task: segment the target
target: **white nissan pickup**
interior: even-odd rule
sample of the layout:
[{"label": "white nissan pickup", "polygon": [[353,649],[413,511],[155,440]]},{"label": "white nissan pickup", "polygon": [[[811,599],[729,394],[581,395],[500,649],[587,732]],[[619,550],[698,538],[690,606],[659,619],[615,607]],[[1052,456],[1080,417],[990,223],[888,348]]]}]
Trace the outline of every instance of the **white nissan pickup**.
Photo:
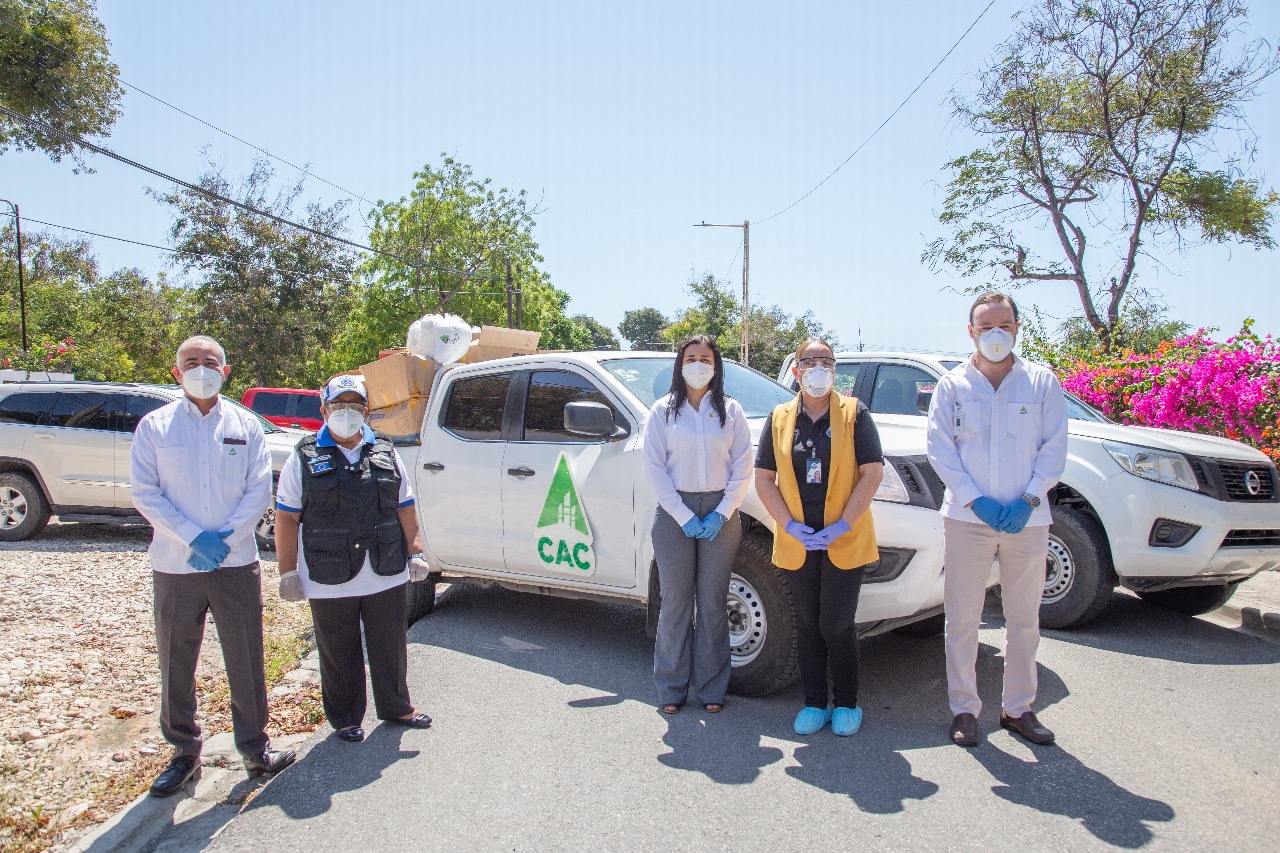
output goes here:
[{"label": "white nissan pickup", "polygon": [[[647,609],[653,630],[660,594],[650,532],[657,501],[641,469],[647,409],[668,390],[674,358],[670,353],[590,352],[521,356],[447,368],[436,376],[421,431],[421,445],[412,469],[427,558],[437,574],[410,590],[411,620],[426,614],[434,605],[435,579],[503,586],[522,591],[623,603]],[[897,628],[936,633],[942,608],[941,485],[929,472],[916,427],[880,426],[887,466],[873,509],[880,554],[880,563],[866,574],[857,615],[859,632],[865,636]],[[786,574],[770,564],[773,523],[752,490],[740,510],[745,533],[727,595],[733,664],[732,691],[757,696],[784,687],[796,674],[795,628]],[[727,361],[725,389],[745,408],[756,442],[765,417],[792,392],[756,372]]]},{"label": "white nissan pickup", "polygon": [[[1216,609],[1230,598],[1240,583],[1261,572],[1280,568],[1280,482],[1275,465],[1262,452],[1236,441],[1179,431],[1116,424],[1069,394],[1068,459],[1060,484],[1049,494],[1053,515],[1041,617],[1043,627],[1068,628],[1085,624],[1106,609],[1117,584],[1134,591],[1144,600],[1193,616]],[[925,447],[926,417],[935,382],[968,356],[895,351],[837,353],[837,387],[866,401],[880,429],[914,430],[917,453]],[[789,358],[779,379],[789,385]]]}]

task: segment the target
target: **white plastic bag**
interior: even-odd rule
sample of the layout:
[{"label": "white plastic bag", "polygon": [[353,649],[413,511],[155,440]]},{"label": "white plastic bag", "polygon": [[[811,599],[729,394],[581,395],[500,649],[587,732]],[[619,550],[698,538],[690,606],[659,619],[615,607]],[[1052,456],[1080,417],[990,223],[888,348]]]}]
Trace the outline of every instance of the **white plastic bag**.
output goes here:
[{"label": "white plastic bag", "polygon": [[442,366],[458,361],[467,353],[471,342],[471,327],[465,320],[454,315],[427,314],[413,323],[408,330],[406,346],[411,353],[434,360]]}]

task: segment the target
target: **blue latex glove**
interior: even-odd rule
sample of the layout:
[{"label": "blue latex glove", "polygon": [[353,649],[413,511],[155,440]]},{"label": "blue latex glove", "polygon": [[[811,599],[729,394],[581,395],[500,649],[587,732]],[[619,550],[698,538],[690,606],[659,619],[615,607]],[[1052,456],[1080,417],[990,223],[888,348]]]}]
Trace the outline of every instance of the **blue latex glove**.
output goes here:
[{"label": "blue latex glove", "polygon": [[232,531],[219,532],[203,531],[190,544],[192,553],[188,560],[188,564],[200,571],[210,571],[218,568],[230,553],[230,548],[224,540],[230,535]]},{"label": "blue latex glove", "polygon": [[1002,531],[1001,525],[1006,508],[998,502],[991,498],[983,496],[974,501],[971,508],[977,517],[993,529],[998,531]]},{"label": "blue latex glove", "polygon": [[799,540],[807,549],[810,539],[814,534],[814,530],[810,527],[792,519],[786,525],[784,529],[787,534]]},{"label": "blue latex glove", "polygon": [[835,523],[814,534],[806,545],[806,550],[823,550],[828,548],[830,544],[851,530],[851,526],[844,520],[840,519]]},{"label": "blue latex glove", "polygon": [[712,541],[720,531],[727,519],[717,511],[713,511],[701,519],[702,531],[698,537]]},{"label": "blue latex glove", "polygon": [[1003,532],[1014,534],[1020,533],[1024,528],[1033,511],[1031,504],[1023,498],[1019,498],[1005,507],[999,528]]},{"label": "blue latex glove", "polygon": [[698,538],[702,535],[703,529],[703,523],[699,518],[695,516],[683,525],[681,529],[688,538]]}]

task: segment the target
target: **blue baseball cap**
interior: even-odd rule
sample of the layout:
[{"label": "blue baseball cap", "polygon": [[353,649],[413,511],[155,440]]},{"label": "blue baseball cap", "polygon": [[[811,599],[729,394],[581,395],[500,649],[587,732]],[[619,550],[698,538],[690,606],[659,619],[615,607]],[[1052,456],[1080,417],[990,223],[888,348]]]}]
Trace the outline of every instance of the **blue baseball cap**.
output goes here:
[{"label": "blue baseball cap", "polygon": [[335,376],[327,382],[322,392],[323,402],[328,403],[343,393],[353,392],[357,394],[367,402],[368,397],[365,387],[364,377],[360,375],[348,375]]}]

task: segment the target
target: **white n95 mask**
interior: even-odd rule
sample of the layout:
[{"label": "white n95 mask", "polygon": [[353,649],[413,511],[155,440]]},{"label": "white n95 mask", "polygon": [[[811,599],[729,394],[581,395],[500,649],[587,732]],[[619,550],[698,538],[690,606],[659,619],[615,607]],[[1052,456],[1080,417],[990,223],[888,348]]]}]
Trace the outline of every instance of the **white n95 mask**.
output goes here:
[{"label": "white n95 mask", "polygon": [[364,417],[360,412],[346,409],[329,413],[326,419],[326,424],[332,434],[339,438],[349,438],[360,432],[364,424]]},{"label": "white n95 mask", "polygon": [[701,362],[691,362],[683,365],[681,369],[682,375],[687,386],[696,390],[700,390],[710,384],[714,376],[714,366]]},{"label": "white n95 mask", "polygon": [[216,396],[223,384],[224,378],[222,372],[203,366],[199,366],[190,369],[182,374],[182,386],[188,395],[195,399],[202,400],[207,400]]},{"label": "white n95 mask", "polygon": [[1010,354],[1014,339],[1013,335],[1001,328],[993,328],[982,333],[978,338],[978,349],[984,358],[993,362],[1003,362]]},{"label": "white n95 mask", "polygon": [[824,367],[812,367],[802,372],[800,378],[801,386],[805,392],[814,397],[821,397],[825,395],[831,390],[834,380],[834,372]]}]

